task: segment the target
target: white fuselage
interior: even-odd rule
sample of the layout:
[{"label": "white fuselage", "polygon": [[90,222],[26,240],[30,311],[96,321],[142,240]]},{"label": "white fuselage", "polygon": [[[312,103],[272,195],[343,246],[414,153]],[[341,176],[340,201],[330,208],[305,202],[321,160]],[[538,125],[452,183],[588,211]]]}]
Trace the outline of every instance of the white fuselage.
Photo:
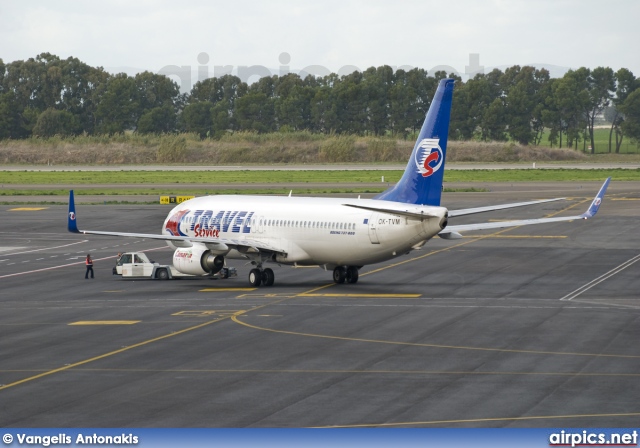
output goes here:
[{"label": "white fuselage", "polygon": [[[403,254],[427,241],[441,230],[447,211],[444,207],[419,206],[363,199],[257,196],[208,196],[193,199],[182,203],[173,209],[165,221],[162,231],[166,234],[169,220],[182,212],[178,227],[180,234],[191,237],[200,237],[209,241],[216,238],[259,242],[277,249],[272,260],[282,264],[319,265],[329,269],[339,266],[361,266],[387,260]],[[375,208],[388,208],[390,204],[417,212],[423,212],[434,217],[422,220],[350,207],[343,204],[350,204]],[[230,251],[224,255],[231,258],[247,258],[247,254]]]}]

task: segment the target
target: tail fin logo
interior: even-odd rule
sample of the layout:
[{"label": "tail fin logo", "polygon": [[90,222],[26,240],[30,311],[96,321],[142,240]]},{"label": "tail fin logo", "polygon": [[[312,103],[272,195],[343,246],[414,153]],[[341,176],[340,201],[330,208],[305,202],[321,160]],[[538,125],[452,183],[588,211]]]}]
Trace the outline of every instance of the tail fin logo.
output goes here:
[{"label": "tail fin logo", "polygon": [[441,168],[444,159],[442,150],[439,144],[439,139],[428,138],[422,140],[419,144],[414,159],[419,173],[421,173],[423,177],[428,177],[432,175]]},{"label": "tail fin logo", "polygon": [[71,211],[70,213],[69,211],[69,219],[73,221],[75,220],[75,212]]}]

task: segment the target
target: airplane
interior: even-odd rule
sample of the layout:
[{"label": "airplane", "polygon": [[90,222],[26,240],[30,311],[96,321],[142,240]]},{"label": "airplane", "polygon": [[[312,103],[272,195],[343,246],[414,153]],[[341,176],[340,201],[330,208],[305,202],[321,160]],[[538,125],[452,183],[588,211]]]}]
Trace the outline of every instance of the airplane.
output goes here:
[{"label": "airplane", "polygon": [[501,228],[593,218],[597,213],[611,178],[606,180],[585,213],[573,216],[455,225],[448,225],[451,219],[466,215],[533,205],[565,199],[558,198],[455,210],[450,210],[440,205],[442,190],[454,79],[442,79],[439,84],[405,170],[399,182],[372,199],[360,199],[269,196],[219,195],[199,197],[183,202],[172,209],[165,220],[160,234],[150,234],[79,230],[72,189],[69,198],[68,230],[74,233],[163,240],[174,250],[173,259],[174,268],[186,274],[203,275],[218,273],[224,267],[226,259],[245,259],[253,265],[247,278],[252,286],[273,286],[275,279],[274,270],[264,264],[304,266],[317,266],[332,272],[335,283],[356,283],[362,266],[386,261],[418,249],[436,235],[445,239],[459,239],[465,231]]}]

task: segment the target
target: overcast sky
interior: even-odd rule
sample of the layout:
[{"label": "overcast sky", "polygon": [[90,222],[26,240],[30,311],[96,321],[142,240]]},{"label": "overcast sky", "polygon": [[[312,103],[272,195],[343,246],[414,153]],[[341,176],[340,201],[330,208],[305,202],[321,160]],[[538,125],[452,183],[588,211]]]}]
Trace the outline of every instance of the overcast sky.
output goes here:
[{"label": "overcast sky", "polygon": [[[74,56],[91,65],[109,68],[130,67],[157,72],[166,66],[204,66],[213,75],[215,66],[263,66],[279,71],[282,64],[296,71],[309,66],[321,66],[334,73],[353,65],[359,69],[382,65],[418,67],[429,70],[440,65],[450,66],[461,74],[470,63],[469,54],[479,54],[479,64],[486,67],[520,65],[535,63],[574,68],[608,66],[616,70],[625,66],[640,77],[640,25],[640,0],[532,0],[526,1],[484,0],[384,0],[380,1],[338,0],[308,2],[283,0],[257,1],[149,1],[123,0],[81,1],[62,0],[4,1],[0,2],[0,57],[6,62],[26,59],[47,51],[63,58]],[[209,57],[206,64],[199,63],[198,56],[203,52]],[[203,54],[199,62],[207,61]]]}]

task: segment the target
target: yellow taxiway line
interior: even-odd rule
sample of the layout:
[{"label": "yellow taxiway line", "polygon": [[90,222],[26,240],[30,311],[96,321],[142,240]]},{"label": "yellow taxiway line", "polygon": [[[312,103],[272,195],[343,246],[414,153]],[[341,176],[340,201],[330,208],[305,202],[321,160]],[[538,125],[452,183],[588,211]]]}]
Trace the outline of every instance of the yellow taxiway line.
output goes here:
[{"label": "yellow taxiway line", "polygon": [[141,322],[139,321],[117,320],[112,321],[81,321],[73,322],[68,324],[69,326],[92,325],[130,325],[135,324]]},{"label": "yellow taxiway line", "polygon": [[8,209],[8,211],[38,211],[47,209],[49,207],[18,207],[20,208],[16,208]]},{"label": "yellow taxiway line", "polygon": [[254,291],[258,288],[207,288],[199,290],[199,292],[229,292],[250,291]]},{"label": "yellow taxiway line", "polygon": [[593,418],[612,417],[639,417],[640,413],[604,413],[602,414],[585,414],[563,415],[532,416],[516,417],[506,417],[486,418],[468,419],[446,420],[421,421],[409,422],[381,423],[342,425],[336,425],[317,427],[315,428],[337,428],[382,427],[394,427],[415,426],[453,424],[493,422],[508,421],[546,420],[559,419]]},{"label": "yellow taxiway line", "polygon": [[368,294],[364,293],[358,294],[324,294],[302,293],[295,296],[298,297],[328,297],[351,298],[417,298],[421,297],[421,294]]}]

